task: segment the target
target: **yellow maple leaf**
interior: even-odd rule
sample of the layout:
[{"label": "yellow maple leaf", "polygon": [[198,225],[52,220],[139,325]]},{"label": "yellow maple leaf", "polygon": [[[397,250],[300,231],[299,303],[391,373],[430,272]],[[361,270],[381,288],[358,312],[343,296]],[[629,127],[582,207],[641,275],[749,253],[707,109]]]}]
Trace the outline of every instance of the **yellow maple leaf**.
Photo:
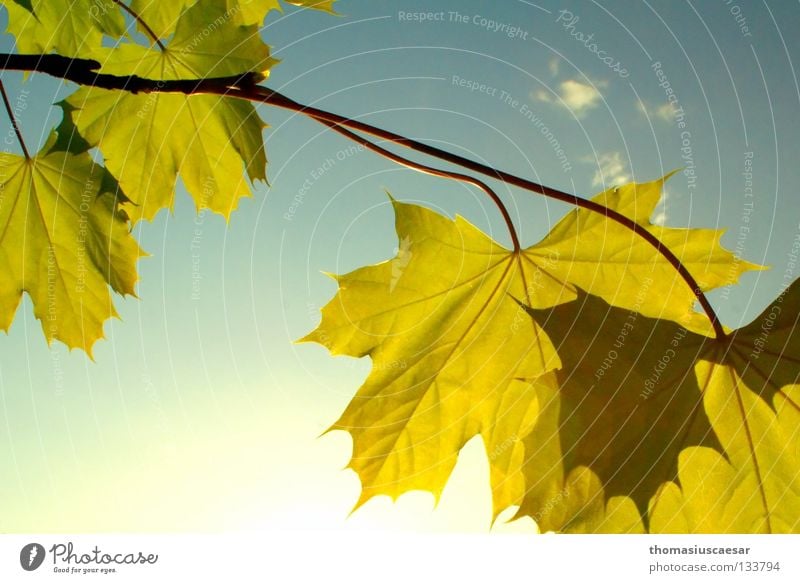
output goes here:
[{"label": "yellow maple leaf", "polygon": [[[674,269],[653,248],[621,227],[609,228],[601,215],[597,221],[585,210],[568,214],[543,242],[518,252],[506,250],[459,216],[454,222],[422,207],[394,202],[399,248],[396,259],[336,277],[340,293],[322,310],[322,324],[303,340],[319,342],[335,354],[372,357],[372,373],[333,428],[346,430],[353,436],[354,450],[350,466],[359,474],[363,489],[359,504],[378,494],[398,495],[414,488],[440,494],[462,446],[475,435],[482,435],[489,459],[495,515],[520,501],[526,484],[519,471],[524,449],[522,442],[536,420],[541,404],[535,390],[525,390],[518,379],[539,377],[562,366],[549,335],[512,300],[517,297],[526,306],[549,308],[576,299],[580,286],[589,282],[592,291],[632,308],[654,301],[659,312],[691,319],[692,292],[676,293],[675,305],[663,299],[664,290],[637,290],[634,282],[647,277],[665,277],[668,294],[675,281]],[[718,231],[662,229],[661,234],[675,245],[708,288],[730,281],[727,275],[751,267],[720,247]],[[596,197],[641,222],[658,202],[661,181],[611,190]],[[606,245],[595,244],[598,233],[610,239]]]},{"label": "yellow maple leaf", "polygon": [[307,8],[311,8],[331,13],[332,14],[336,14],[333,8],[333,6],[336,0],[284,0],[286,3],[297,6]]},{"label": "yellow maple leaf", "polygon": [[[132,0],[130,6],[160,39],[166,39],[174,32],[181,14],[186,8],[195,4],[194,0],[171,0],[167,3],[162,0]],[[261,25],[266,15],[273,10],[281,10],[281,6],[278,0],[224,0],[224,18],[246,25]],[[333,9],[334,0],[287,0],[288,4],[321,10],[332,14],[336,14]]]},{"label": "yellow maple leaf", "polygon": [[[578,287],[604,299],[612,305],[637,311],[648,316],[677,320],[691,319],[696,298],[693,292],[672,266],[657,250],[632,231],[599,213],[580,208],[569,212],[542,241],[525,252],[534,257],[558,257],[562,259],[547,267],[547,274],[571,290]],[[741,259],[722,247],[720,240],[725,230],[666,227],[652,224],[649,220],[659,202],[666,177],[646,183],[630,183],[609,189],[595,196],[592,200],[629,218],[649,231],[674,254],[696,279],[700,289],[704,291],[735,284],[743,272],[765,268]],[[553,302],[543,301],[533,307],[552,307]]]},{"label": "yellow maple leaf", "polygon": [[678,461],[679,486],[669,482],[650,503],[651,532],[800,533],[800,327],[800,282],[796,281],[747,326],[735,332],[724,343],[715,343],[699,358],[695,368],[696,381],[703,393],[703,405],[723,450],[693,447],[682,452]]},{"label": "yellow maple leaf", "polygon": [[536,415],[534,392],[514,378],[540,373],[558,365],[558,359],[549,342],[509,297],[526,295],[539,267],[502,248],[462,218],[452,221],[422,207],[394,202],[400,248],[396,259],[336,277],[341,291],[323,310],[321,326],[302,340],[323,343],[333,354],[370,355],[374,363],[370,377],[333,428],[349,430],[354,439],[354,454],[350,465],[360,476],[363,488],[360,504],[376,494],[398,495],[412,489],[424,489],[439,495],[454,465],[457,453],[473,435],[482,434],[492,463],[493,482],[500,485],[494,495],[503,509],[522,494],[521,476],[514,478],[511,468],[520,466],[522,451],[521,438]]},{"label": "yellow maple leaf", "polygon": [[117,315],[110,298],[109,286],[120,294],[133,294],[137,278],[136,263],[142,252],[130,234],[128,218],[119,210],[113,196],[102,192],[104,170],[86,153],[76,155],[61,151],[49,151],[56,138],[52,137],[39,154],[30,158],[0,152],[0,272],[0,329],[9,330],[23,291],[29,295],[48,342],[58,339],[71,348],[82,348],[91,356],[92,344],[103,335],[103,321]]},{"label": "yellow maple leaf", "polygon": [[[796,283],[754,322],[722,339],[710,338],[707,322],[693,321],[689,327],[614,308],[599,298],[582,294],[577,301],[548,310],[529,310],[532,316],[557,342],[564,368],[532,382],[540,404],[540,416],[525,440],[526,493],[518,514],[532,516],[543,530],[578,532],[798,532],[800,528],[800,467],[797,448],[800,441],[800,368],[800,334],[796,331],[800,286]],[[762,334],[765,321],[770,326],[769,334]]]},{"label": "yellow maple leaf", "polygon": [[[125,207],[132,219],[150,219],[162,208],[172,208],[176,181],[179,173],[198,210],[207,208],[226,217],[235,209],[240,198],[251,195],[244,171],[251,180],[265,180],[266,159],[262,134],[265,125],[249,102],[216,95],[186,95],[158,93],[136,95],[83,86],[66,100],[72,120],[83,138],[100,148],[106,165],[134,204]],[[259,39],[256,26],[241,26],[235,19],[227,18],[224,0],[209,0],[195,4],[181,13],[173,36],[164,50],[127,43],[106,51],[102,60],[104,73],[168,80],[231,76],[250,71],[266,74],[276,61],[270,57],[268,47]]]},{"label": "yellow maple leaf", "polygon": [[31,0],[26,7],[12,0],[0,0],[8,12],[8,31],[15,36],[18,48],[21,53],[45,54],[54,51],[66,56],[87,57],[100,45],[103,35],[120,38],[125,32],[125,22],[119,7],[111,0]]}]

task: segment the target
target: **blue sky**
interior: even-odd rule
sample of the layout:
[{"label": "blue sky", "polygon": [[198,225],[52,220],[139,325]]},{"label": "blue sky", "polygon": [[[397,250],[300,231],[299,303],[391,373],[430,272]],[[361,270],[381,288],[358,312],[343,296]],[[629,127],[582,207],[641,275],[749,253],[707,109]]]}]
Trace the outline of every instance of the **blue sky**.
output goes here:
[{"label": "blue sky", "polygon": [[[57,344],[48,349],[28,301],[23,301],[9,335],[0,335],[0,456],[1,531],[266,529],[286,527],[340,529],[487,530],[490,516],[487,467],[477,440],[470,443],[438,508],[427,494],[410,493],[395,504],[378,498],[347,518],[358,493],[358,481],[345,467],[351,449],[348,436],[338,433],[317,438],[336,418],[370,370],[367,359],[331,358],[322,347],[292,343],[317,325],[320,309],[335,293],[335,283],[321,272],[343,272],[392,257],[397,247],[386,190],[399,199],[464,216],[505,244],[509,241],[494,207],[470,187],[416,174],[361,150],[312,121],[264,107],[270,186],[259,185],[226,225],[219,216],[195,216],[190,198],[179,192],[175,210],[134,228],[141,244],[152,256],[140,262],[139,299],[116,300],[121,319],[106,325],[107,339],[96,346],[94,362]],[[731,327],[750,320],[781,290],[800,225],[798,149],[800,94],[795,67],[800,49],[789,23],[797,21],[799,7],[793,3],[503,2],[454,1],[397,3],[339,0],[340,17],[288,8],[269,17],[262,33],[282,63],[274,69],[268,84],[299,101],[363,120],[564,190],[587,197],[619,181],[655,179],[678,167],[654,219],[672,226],[728,228],[723,243],[750,261],[772,265],[772,270],[745,275],[740,286],[710,294],[722,321]],[[26,84],[18,73],[2,74],[30,145],[42,141],[61,113],[50,105],[71,88],[35,74]],[[497,184],[527,244],[536,242],[569,209],[564,205]],[[523,522],[497,529],[528,531],[533,526]],[[13,38],[2,36],[3,50],[11,50]]]}]

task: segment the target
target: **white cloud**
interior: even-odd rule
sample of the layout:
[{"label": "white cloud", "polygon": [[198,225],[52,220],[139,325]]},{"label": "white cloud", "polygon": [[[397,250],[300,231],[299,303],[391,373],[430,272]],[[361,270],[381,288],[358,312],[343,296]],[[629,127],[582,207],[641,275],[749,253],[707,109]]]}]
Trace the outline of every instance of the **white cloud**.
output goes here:
[{"label": "white cloud", "polygon": [[676,113],[675,107],[670,103],[666,103],[658,107],[656,111],[656,116],[667,122],[671,122],[674,120]]},{"label": "white cloud", "polygon": [[589,84],[570,79],[559,83],[557,97],[554,96],[552,91],[538,89],[530,93],[531,99],[544,103],[558,104],[569,110],[578,117],[582,117],[587,111],[597,106],[603,98],[598,88],[608,87],[607,81],[599,81]]},{"label": "white cloud", "polygon": [[658,106],[649,105],[640,100],[637,104],[637,108],[645,117],[658,119],[667,123],[671,123],[675,120],[676,110],[672,103],[668,102]]},{"label": "white cloud", "polygon": [[548,63],[548,67],[551,74],[554,77],[558,75],[560,67],[560,59],[557,57],[553,57]]},{"label": "white cloud", "polygon": [[560,96],[565,105],[577,115],[581,115],[590,109],[596,107],[602,97],[596,86],[587,85],[574,80],[568,80],[561,83],[560,88]]},{"label": "white cloud", "polygon": [[603,154],[597,157],[591,157],[583,158],[582,161],[590,164],[598,165],[592,180],[592,186],[601,186],[604,190],[611,187],[626,183],[632,180],[627,168],[627,163],[623,158],[621,153],[616,151]]}]

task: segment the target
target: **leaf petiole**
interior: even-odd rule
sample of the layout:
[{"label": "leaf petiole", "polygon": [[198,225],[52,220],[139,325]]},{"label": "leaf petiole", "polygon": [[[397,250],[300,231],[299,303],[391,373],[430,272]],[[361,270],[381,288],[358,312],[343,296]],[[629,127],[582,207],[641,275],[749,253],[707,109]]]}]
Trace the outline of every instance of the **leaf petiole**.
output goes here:
[{"label": "leaf petiole", "polygon": [[412,161],[383,148],[359,135],[346,129],[341,125],[324,119],[314,118],[334,131],[357,143],[365,148],[378,154],[396,163],[422,173],[426,174],[460,181],[470,184],[482,190],[488,195],[498,208],[504,220],[510,234],[514,253],[519,252],[521,248],[517,232],[506,206],[494,190],[482,181],[471,176],[455,172],[438,169]]},{"label": "leaf petiole", "polygon": [[132,16],[150,38],[154,44],[158,46],[160,50],[165,51],[166,47],[161,41],[158,36],[142,17],[133,9],[120,0],[111,0],[131,16]]},{"label": "leaf petiole", "polygon": [[11,123],[26,160],[30,160],[31,157],[25,143],[18,124],[18,121],[15,116],[3,84],[1,79],[0,82],[0,92],[6,111]]}]

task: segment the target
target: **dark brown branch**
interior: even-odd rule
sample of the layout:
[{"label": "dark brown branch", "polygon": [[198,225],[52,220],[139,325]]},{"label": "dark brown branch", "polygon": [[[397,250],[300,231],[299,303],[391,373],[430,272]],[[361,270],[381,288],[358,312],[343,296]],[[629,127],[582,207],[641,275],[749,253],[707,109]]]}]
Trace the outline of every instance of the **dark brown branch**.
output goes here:
[{"label": "dark brown branch", "polygon": [[261,73],[249,72],[233,76],[202,79],[178,80],[156,80],[143,78],[136,75],[121,76],[99,73],[101,65],[98,61],[87,59],[73,59],[54,54],[42,55],[8,54],[0,54],[0,70],[14,70],[44,73],[59,78],[71,81],[77,84],[111,90],[122,90],[133,93],[144,93],[157,92],[190,94],[201,93],[225,94],[229,88],[236,87],[248,88],[253,87],[265,78]]},{"label": "dark brown branch", "polygon": [[147,79],[136,76],[116,76],[96,72],[100,65],[97,61],[82,59],[71,59],[57,55],[0,55],[0,69],[8,69],[41,72],[83,85],[133,92],[175,92],[187,94],[203,93],[223,95],[279,107],[303,114],[331,126],[339,126],[366,133],[524,189],[601,214],[632,231],[653,246],[676,270],[690,288],[708,317],[719,340],[727,336],[710,303],[695,279],[673,252],[643,226],[618,212],[593,201],[554,189],[377,127],[326,111],[300,104],[273,90],[257,85],[264,78],[261,74],[253,72],[231,77],[168,81]]}]

